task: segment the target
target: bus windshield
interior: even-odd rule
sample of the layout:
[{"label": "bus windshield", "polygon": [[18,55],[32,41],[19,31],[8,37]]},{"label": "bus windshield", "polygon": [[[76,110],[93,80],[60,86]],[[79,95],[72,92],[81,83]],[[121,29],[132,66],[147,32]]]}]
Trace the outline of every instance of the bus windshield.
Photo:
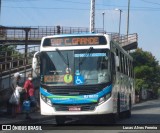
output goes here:
[{"label": "bus windshield", "polygon": [[108,59],[109,59],[109,53],[107,49],[94,49],[91,47],[90,49],[86,50],[87,49],[81,50],[60,51],[60,50],[48,52],[41,52],[41,68],[41,80],[42,84],[47,84],[55,86],[76,85],[91,85],[105,83],[110,82],[110,75]]}]

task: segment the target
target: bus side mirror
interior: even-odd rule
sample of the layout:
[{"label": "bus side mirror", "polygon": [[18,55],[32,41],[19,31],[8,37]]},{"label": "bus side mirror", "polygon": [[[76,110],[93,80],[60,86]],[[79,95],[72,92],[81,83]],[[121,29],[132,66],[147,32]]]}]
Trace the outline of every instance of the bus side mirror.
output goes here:
[{"label": "bus side mirror", "polygon": [[32,63],[32,67],[33,71],[36,71],[37,64],[38,62],[36,57],[33,57]]},{"label": "bus side mirror", "polygon": [[32,68],[35,73],[36,71],[36,69],[38,64],[38,60],[36,56],[39,55],[40,52],[38,50],[34,55],[32,61]]},{"label": "bus side mirror", "polygon": [[120,57],[116,56],[116,67],[119,67],[119,58]]}]

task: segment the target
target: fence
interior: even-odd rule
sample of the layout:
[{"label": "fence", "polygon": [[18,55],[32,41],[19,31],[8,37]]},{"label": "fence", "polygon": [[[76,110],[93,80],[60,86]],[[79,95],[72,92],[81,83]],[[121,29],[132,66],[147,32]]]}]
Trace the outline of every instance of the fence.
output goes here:
[{"label": "fence", "polygon": [[118,34],[114,33],[111,33],[111,38],[116,42],[122,47],[129,46],[130,44],[137,43],[134,45],[137,45],[138,37],[137,33],[131,34],[127,35],[129,36],[125,35],[120,35],[117,33]]},{"label": "fence", "polygon": [[[34,41],[41,40],[42,37],[51,35],[62,34],[80,33],[85,33],[89,32],[89,28],[79,27],[67,27],[51,26],[34,26],[32,27],[0,27],[0,38],[1,42],[7,42],[22,41],[26,39],[26,32],[28,32],[28,40],[30,41]],[[95,29],[95,32],[97,33],[101,33],[104,31],[101,29]]]},{"label": "fence", "polygon": [[[40,44],[40,41],[42,37],[51,35],[62,34],[82,33],[89,33],[89,28],[79,27],[69,27],[51,26],[42,26],[24,27],[2,27],[1,25],[0,30],[0,43],[5,44],[9,43],[10,45],[11,43],[15,44],[16,42],[24,44],[25,42],[25,45],[32,44]],[[123,47],[124,47],[135,42],[137,42],[138,36],[136,33],[127,35],[120,35],[117,33],[106,33],[111,35],[112,39],[117,42]],[[95,33],[104,33],[103,29],[97,28],[96,30],[95,28]],[[132,50],[133,47],[128,47],[127,50],[131,50],[128,48],[131,48]],[[137,44],[134,45],[136,46]]]},{"label": "fence", "polygon": [[11,71],[15,69],[17,69],[17,70],[21,68],[22,67],[24,67],[31,64],[31,60],[33,56],[34,53],[39,50],[39,46],[33,46],[28,48],[28,52],[26,56],[25,52],[25,48],[18,49],[14,50],[2,51],[0,51],[0,75],[4,75],[2,74],[9,70],[11,70]]},{"label": "fence", "polygon": [[27,56],[26,57],[24,53],[25,49],[23,48],[14,50],[13,52],[12,50],[6,51],[2,51],[1,50],[0,55],[3,55],[0,58],[0,91],[4,90],[9,88],[11,83],[11,78],[12,78],[14,73],[18,71],[19,72],[23,73],[22,83],[26,78],[28,73],[33,73],[31,67],[33,54],[37,51],[39,50],[39,46],[31,46],[33,47],[29,47],[28,50]]}]

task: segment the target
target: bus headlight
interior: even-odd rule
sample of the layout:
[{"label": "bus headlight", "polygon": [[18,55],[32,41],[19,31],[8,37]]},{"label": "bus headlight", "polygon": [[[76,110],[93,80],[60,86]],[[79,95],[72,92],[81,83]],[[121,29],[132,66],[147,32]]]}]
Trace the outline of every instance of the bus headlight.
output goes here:
[{"label": "bus headlight", "polygon": [[42,100],[46,102],[46,97],[41,94],[41,96]]},{"label": "bus headlight", "polygon": [[51,106],[52,106],[52,103],[50,99],[41,94],[41,97],[44,102]]},{"label": "bus headlight", "polygon": [[110,98],[111,94],[112,93],[108,93],[108,94],[100,98],[99,101],[98,105],[102,104],[103,103]]},{"label": "bus headlight", "polygon": [[105,97],[101,97],[99,100],[99,104],[98,102],[99,105],[105,102]]},{"label": "bus headlight", "polygon": [[46,103],[51,106],[52,106],[51,100],[48,98],[46,98]]}]

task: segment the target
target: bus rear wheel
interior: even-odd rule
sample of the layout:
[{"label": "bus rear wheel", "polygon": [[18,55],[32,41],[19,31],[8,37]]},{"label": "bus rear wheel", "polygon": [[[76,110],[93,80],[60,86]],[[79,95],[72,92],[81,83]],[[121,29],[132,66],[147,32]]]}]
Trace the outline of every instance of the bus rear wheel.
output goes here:
[{"label": "bus rear wheel", "polygon": [[131,95],[129,98],[129,110],[126,111],[126,117],[129,118],[131,117],[131,105],[132,107],[131,99]]},{"label": "bus rear wheel", "polygon": [[65,118],[66,120],[65,116],[55,116],[56,124],[59,125],[65,124]]}]

